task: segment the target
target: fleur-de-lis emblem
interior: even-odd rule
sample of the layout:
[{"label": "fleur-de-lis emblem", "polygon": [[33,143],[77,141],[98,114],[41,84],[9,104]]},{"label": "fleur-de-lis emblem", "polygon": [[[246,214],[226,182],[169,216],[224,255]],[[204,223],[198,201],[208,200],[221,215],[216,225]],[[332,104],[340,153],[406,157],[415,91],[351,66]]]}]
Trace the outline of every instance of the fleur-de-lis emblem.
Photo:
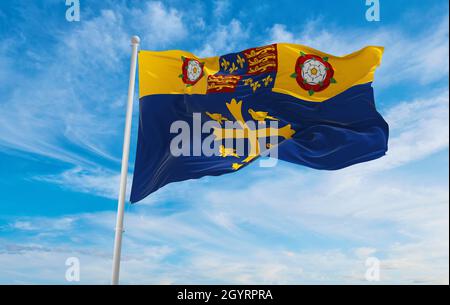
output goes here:
[{"label": "fleur-de-lis emblem", "polygon": [[223,58],[221,63],[221,67],[225,70],[227,70],[230,64],[230,62],[225,59],[226,58]]},{"label": "fleur-de-lis emblem", "polygon": [[232,73],[238,69],[235,63],[233,61],[231,68],[230,66],[229,72]]},{"label": "fleur-de-lis emblem", "polygon": [[237,62],[242,70],[243,66],[244,68],[245,59],[243,58],[238,54],[237,57]]},{"label": "fleur-de-lis emblem", "polygon": [[244,85],[248,85],[252,84],[253,80],[252,78],[247,78],[249,79],[245,79],[243,80],[244,84]]},{"label": "fleur-de-lis emblem", "polygon": [[250,84],[251,88],[252,87],[254,93],[259,87],[260,89],[261,85],[259,82],[260,81],[257,81],[255,82]]},{"label": "fleur-de-lis emblem", "polygon": [[262,79],[264,83],[264,87],[265,86],[267,87],[273,80],[273,79],[269,74],[266,78]]}]

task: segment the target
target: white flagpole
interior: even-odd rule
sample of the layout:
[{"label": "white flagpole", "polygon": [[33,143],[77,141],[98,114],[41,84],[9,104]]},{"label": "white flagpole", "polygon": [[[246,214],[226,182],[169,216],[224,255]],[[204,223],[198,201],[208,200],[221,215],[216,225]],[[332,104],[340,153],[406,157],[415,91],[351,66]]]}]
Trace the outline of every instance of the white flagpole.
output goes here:
[{"label": "white flagpole", "polygon": [[119,284],[119,277],[121,254],[122,237],[126,189],[127,182],[129,155],[130,145],[131,127],[132,119],[133,101],[135,85],[135,80],[137,57],[140,40],[139,36],[133,36],[131,39],[132,53],[131,60],[129,84],[125,125],[123,151],[122,158],[121,170],[120,185],[118,201],[117,219],[116,220],[115,235],[113,259],[112,276],[112,284],[115,285]]}]

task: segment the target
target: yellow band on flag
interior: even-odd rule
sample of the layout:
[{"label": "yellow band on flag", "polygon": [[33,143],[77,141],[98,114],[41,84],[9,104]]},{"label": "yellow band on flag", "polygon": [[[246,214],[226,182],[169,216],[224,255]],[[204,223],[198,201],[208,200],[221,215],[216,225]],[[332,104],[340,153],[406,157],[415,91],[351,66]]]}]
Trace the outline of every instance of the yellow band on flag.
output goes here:
[{"label": "yellow band on flag", "polygon": [[[232,92],[238,88],[246,86],[254,93],[270,83],[272,91],[293,96],[307,101],[322,102],[356,85],[372,82],[376,67],[380,64],[384,48],[375,46],[369,46],[351,54],[341,57],[330,55],[306,46],[293,44],[282,43],[252,49],[219,57],[199,58],[192,53],[178,50],[164,51],[140,51],[139,56],[139,93],[140,97],[157,94],[213,94],[223,92]],[[273,76],[267,75],[259,80],[256,75],[263,75],[265,72],[273,72]]]},{"label": "yellow band on flag", "polygon": [[[348,55],[341,57],[333,56],[305,46],[292,44],[278,44],[278,70],[274,87],[272,91],[280,93],[285,93],[304,100],[320,102],[328,99],[356,85],[372,82],[374,78],[374,74],[377,67],[381,62],[383,51],[383,47],[370,46]],[[293,73],[292,68],[296,63],[300,52],[307,54],[312,54],[326,59],[329,64],[333,67],[335,83],[322,91],[309,95],[308,91],[298,86],[295,78],[291,77]]]}]

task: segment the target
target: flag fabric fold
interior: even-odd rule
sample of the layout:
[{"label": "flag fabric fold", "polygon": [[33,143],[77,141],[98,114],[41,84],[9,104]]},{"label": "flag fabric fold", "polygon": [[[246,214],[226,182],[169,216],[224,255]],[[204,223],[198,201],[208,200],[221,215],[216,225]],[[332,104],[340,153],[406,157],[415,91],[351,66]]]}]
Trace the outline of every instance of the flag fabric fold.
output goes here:
[{"label": "flag fabric fold", "polygon": [[[372,84],[376,67],[380,64],[383,48],[370,46],[344,57],[336,57],[302,45],[286,44],[274,44],[216,57],[199,58],[189,52],[179,51],[141,51],[139,55],[139,80],[140,114],[137,149],[130,202],[136,202],[169,183],[208,176],[215,176],[240,170],[260,157],[276,149],[278,159],[318,169],[334,170],[381,157],[387,152],[388,126],[376,109]],[[244,150],[236,150],[237,142],[244,143]],[[204,122],[212,122],[208,127]]]}]

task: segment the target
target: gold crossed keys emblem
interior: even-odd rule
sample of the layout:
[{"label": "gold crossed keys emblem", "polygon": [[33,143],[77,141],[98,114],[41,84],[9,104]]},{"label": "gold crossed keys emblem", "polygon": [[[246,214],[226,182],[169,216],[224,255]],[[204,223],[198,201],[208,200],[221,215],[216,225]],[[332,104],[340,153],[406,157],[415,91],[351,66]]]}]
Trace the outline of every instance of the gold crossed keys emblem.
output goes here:
[{"label": "gold crossed keys emblem", "polygon": [[[266,122],[271,121],[279,121],[277,117],[270,116],[268,112],[260,111],[249,109],[248,112],[254,121],[258,122],[258,126],[264,123],[264,128],[259,128],[255,126],[250,126],[249,122],[245,121],[242,114],[242,99],[238,102],[233,98],[226,106],[234,120],[233,128],[228,128],[224,122],[230,121],[227,117],[219,113],[215,113],[205,112],[205,114],[213,120],[219,123],[220,127],[214,127],[213,132],[216,141],[220,141],[230,139],[247,139],[249,147],[247,157],[240,162],[232,163],[232,169],[237,170],[257,157],[261,155],[260,139],[266,139],[272,137],[281,137],[285,140],[290,139],[295,133],[290,124],[280,128],[276,127],[266,127]],[[230,157],[235,158],[244,157],[239,155],[235,148],[226,147],[220,144],[219,150],[220,156],[224,158]],[[272,144],[268,143],[265,148],[273,148]]]}]

